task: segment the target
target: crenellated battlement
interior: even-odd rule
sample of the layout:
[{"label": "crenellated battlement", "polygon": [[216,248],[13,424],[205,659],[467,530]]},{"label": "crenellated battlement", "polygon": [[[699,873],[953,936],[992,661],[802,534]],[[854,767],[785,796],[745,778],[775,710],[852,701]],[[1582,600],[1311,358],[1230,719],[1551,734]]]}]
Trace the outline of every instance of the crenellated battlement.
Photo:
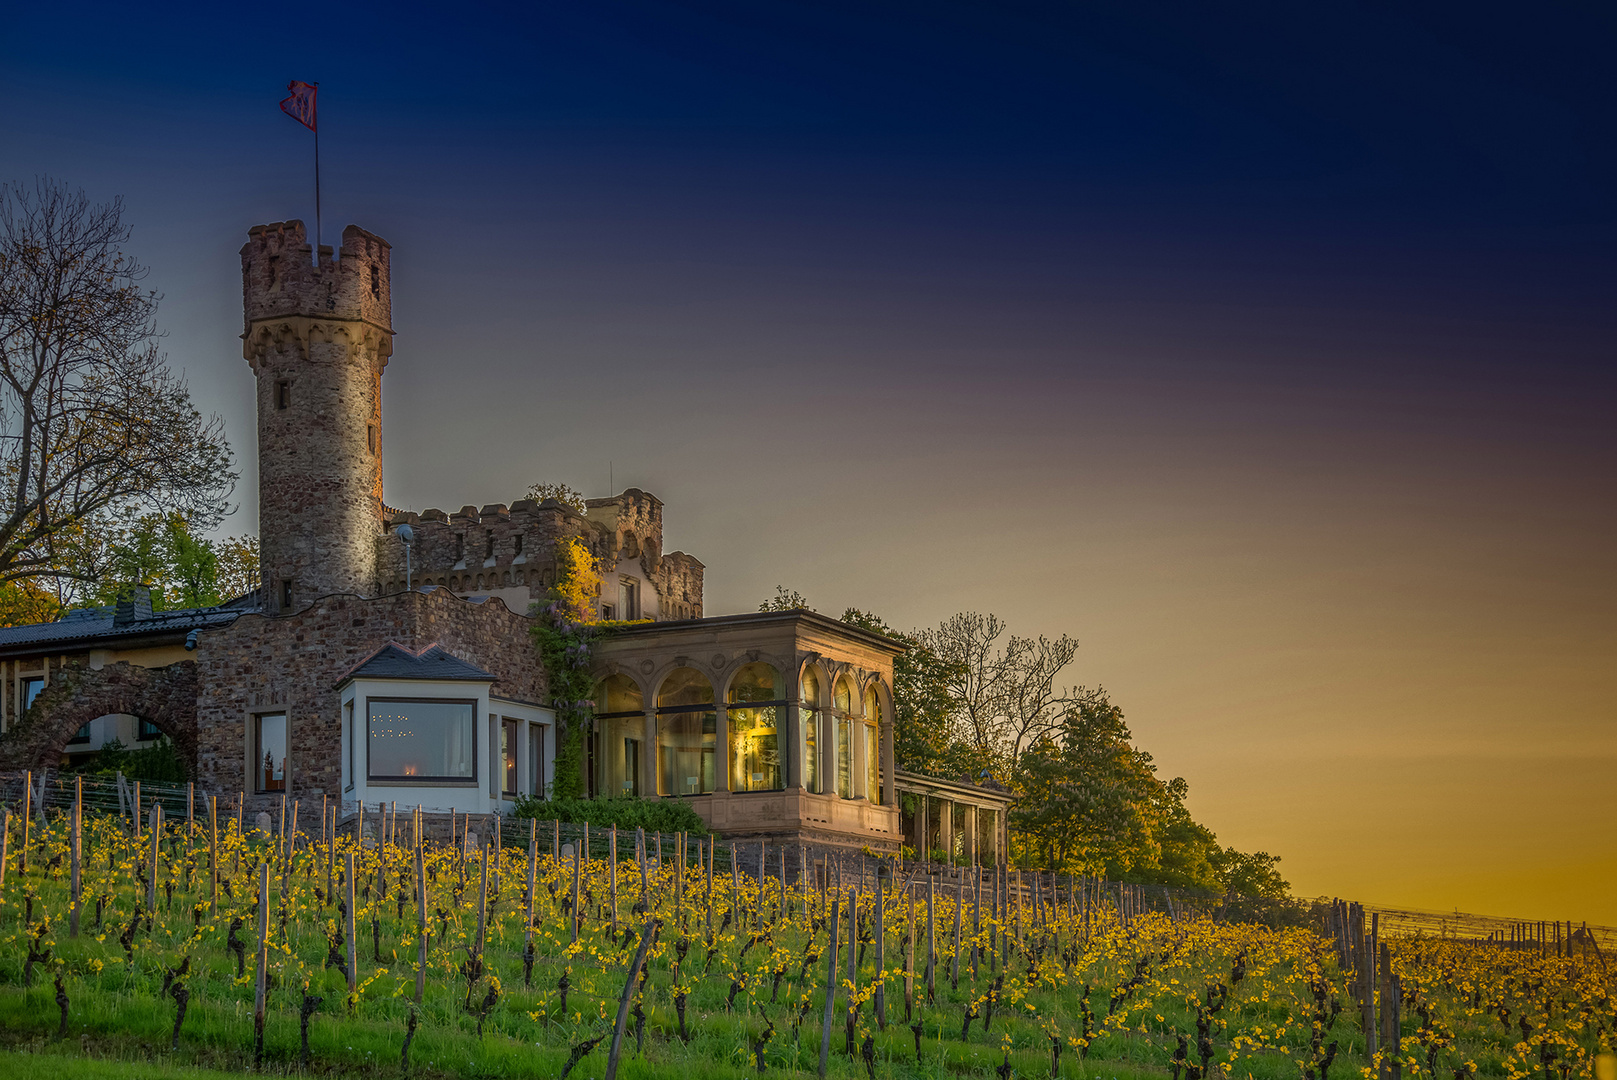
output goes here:
[{"label": "crenellated battlement", "polygon": [[465,595],[498,594],[516,609],[522,597],[537,602],[556,581],[555,542],[568,537],[581,537],[602,567],[605,590],[600,602],[622,618],[626,583],[643,586],[637,600],[639,617],[661,619],[698,618],[702,612],[702,563],[682,552],[661,554],[661,502],[647,492],[632,488],[613,498],[587,501],[587,516],[556,500],[520,500],[508,505],[466,506],[452,513],[436,508],[417,513],[394,511],[388,516],[388,533],[377,542],[378,589],[385,594],[405,589],[406,559],[396,526],[409,523],[414,534],[410,563],[414,585],[435,584]]},{"label": "crenellated battlement", "polygon": [[386,337],[391,338],[390,245],[378,236],[351,224],[343,230],[341,248],[334,254],[330,246],[322,246],[316,263],[302,221],[296,220],[254,226],[241,250],[244,296],[244,338],[251,338],[254,324],[269,320],[299,318],[367,323]]}]

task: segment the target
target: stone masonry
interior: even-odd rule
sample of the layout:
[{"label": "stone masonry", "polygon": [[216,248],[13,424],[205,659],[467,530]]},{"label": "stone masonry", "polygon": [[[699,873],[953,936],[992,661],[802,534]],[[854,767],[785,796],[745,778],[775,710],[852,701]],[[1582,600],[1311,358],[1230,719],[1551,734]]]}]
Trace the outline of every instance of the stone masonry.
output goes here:
[{"label": "stone masonry", "polygon": [[406,559],[403,544],[394,530],[407,522],[414,533],[411,573],[414,584],[435,584],[464,595],[514,588],[527,589],[530,600],[539,600],[556,581],[555,543],[562,538],[582,537],[609,579],[633,566],[655,590],[655,604],[645,604],[644,615],[662,620],[702,618],[703,564],[685,552],[662,553],[662,503],[654,495],[632,488],[612,498],[587,500],[585,516],[556,500],[520,500],[510,505],[467,506],[452,515],[433,508],[419,514],[394,511],[389,514],[390,531],[377,542],[378,591],[385,594],[405,590]]},{"label": "stone masonry", "polygon": [[[247,613],[230,626],[202,634],[197,649],[197,776],[202,787],[209,792],[233,792],[245,789],[248,723],[253,714],[285,711],[288,719],[287,795],[307,802],[325,796],[341,799],[340,703],[335,688],[345,673],[389,640],[415,650],[434,643],[495,675],[495,695],[539,704],[548,701],[546,678],[530,636],[531,619],[511,612],[497,598],[476,604],[436,589],[369,599],[353,595],[323,596],[306,609],[279,618]],[[248,806],[278,804],[279,796],[256,796],[247,791]]]},{"label": "stone masonry", "polygon": [[254,227],[241,251],[245,322],[243,354],[257,377],[257,401],[262,583],[265,607],[278,613],[332,592],[372,593],[375,581],[374,542],[382,523],[381,377],[392,350],[388,243],[355,225],[345,227],[338,259],[323,245],[314,264],[303,223],[293,221]]}]

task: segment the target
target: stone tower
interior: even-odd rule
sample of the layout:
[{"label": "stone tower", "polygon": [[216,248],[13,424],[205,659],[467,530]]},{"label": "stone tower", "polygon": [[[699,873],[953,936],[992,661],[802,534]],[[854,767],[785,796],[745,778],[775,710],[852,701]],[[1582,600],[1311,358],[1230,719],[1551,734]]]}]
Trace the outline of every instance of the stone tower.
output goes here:
[{"label": "stone tower", "polygon": [[321,595],[344,591],[373,596],[376,578],[376,539],[382,531],[382,476],[381,377],[392,350],[389,266],[390,244],[352,224],[345,229],[336,259],[330,246],[321,246],[316,265],[301,220],[253,227],[241,252],[244,289],[244,355],[257,377],[260,541],[264,605],[273,614],[299,608]]}]

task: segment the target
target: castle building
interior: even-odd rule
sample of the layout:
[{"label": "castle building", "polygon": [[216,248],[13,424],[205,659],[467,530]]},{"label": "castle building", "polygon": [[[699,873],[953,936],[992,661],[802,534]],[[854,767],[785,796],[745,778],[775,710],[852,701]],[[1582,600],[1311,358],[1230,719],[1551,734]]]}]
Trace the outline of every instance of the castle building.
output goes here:
[{"label": "castle building", "polygon": [[[727,836],[896,851],[908,824],[918,848],[944,841],[972,860],[1003,850],[1004,795],[899,773],[893,753],[893,640],[805,610],[705,617],[703,563],[683,552],[663,552],[663,503],[638,488],[587,501],[583,513],[554,499],[404,513],[384,502],[381,381],[393,352],[389,243],[354,225],[343,230],[341,248],[312,250],[301,221],[252,227],[241,253],[244,310],[243,355],[255,377],[262,587],[218,607],[155,613],[143,592],[112,608],[75,610],[53,623],[0,629],[0,768],[58,767],[116,738],[126,746],[169,736],[203,789],[265,810],[287,799],[334,802],[346,812],[377,803],[463,813],[510,812],[517,799],[550,791],[561,732],[532,634],[536,606],[557,582],[557,543],[580,539],[603,571],[595,615],[617,626],[593,648],[596,697],[581,779],[592,796],[685,799],[715,830]],[[904,792],[922,812],[899,815]]]}]

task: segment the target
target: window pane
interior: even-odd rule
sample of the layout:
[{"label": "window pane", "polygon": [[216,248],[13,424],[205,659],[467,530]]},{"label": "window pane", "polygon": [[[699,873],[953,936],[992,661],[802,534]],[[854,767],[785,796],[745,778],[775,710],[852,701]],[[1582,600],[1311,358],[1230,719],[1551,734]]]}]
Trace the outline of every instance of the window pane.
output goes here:
[{"label": "window pane", "polygon": [[639,752],[628,749],[631,742],[638,748],[638,740],[644,734],[644,720],[641,714],[631,716],[597,719],[595,738],[599,740],[599,749],[595,756],[595,766],[599,771],[596,788],[604,798],[638,794],[637,760],[631,760],[631,755]]},{"label": "window pane", "polygon": [[732,680],[728,694],[728,702],[735,703],[778,701],[786,699],[786,690],[783,678],[772,665],[756,662],[743,666]]},{"label": "window pane", "polygon": [[604,679],[597,685],[595,711],[599,714],[643,711],[643,696],[638,684],[628,676],[621,674],[615,674]]},{"label": "window pane", "polygon": [[814,708],[819,702],[820,684],[813,668],[805,668],[800,681],[800,703],[799,719],[803,749],[803,780],[806,790],[817,793],[821,790],[818,773],[818,714]]},{"label": "window pane", "polygon": [[23,710],[29,709],[44,687],[44,677],[30,677],[22,680],[23,692]]},{"label": "window pane", "polygon": [[844,712],[851,711],[852,703],[851,687],[846,678],[839,678],[835,684],[834,703],[836,709]]},{"label": "window pane", "polygon": [[270,714],[257,717],[256,756],[257,760],[258,792],[285,791],[286,725],[286,714]]},{"label": "window pane", "polygon": [[852,724],[846,716],[838,715],[836,720],[837,789],[839,795],[844,798],[852,798]]},{"label": "window pane", "polygon": [[714,783],[714,753],[716,745],[716,713],[683,712],[660,715],[657,722],[657,748],[659,795],[703,794],[712,792]]},{"label": "window pane", "polygon": [[880,803],[880,767],[878,729],[874,724],[865,723],[861,725],[864,741],[863,749],[866,763],[865,796],[872,803]]},{"label": "window pane", "polygon": [[501,726],[501,735],[502,741],[501,752],[504,769],[504,780],[501,793],[513,795],[517,794],[517,722],[513,720],[504,720]]},{"label": "window pane", "polygon": [[658,694],[657,704],[659,708],[711,704],[715,701],[712,685],[702,673],[694,669],[686,667],[676,669],[669,674]]},{"label": "window pane", "polygon": [[411,777],[453,779],[475,779],[473,702],[449,701],[373,701],[369,702],[368,732],[369,776],[381,778]]},{"label": "window pane", "polygon": [[728,714],[731,772],[731,790],[739,792],[777,790],[783,787],[779,740],[778,718],[784,710],[780,705],[753,709],[730,709]]}]

